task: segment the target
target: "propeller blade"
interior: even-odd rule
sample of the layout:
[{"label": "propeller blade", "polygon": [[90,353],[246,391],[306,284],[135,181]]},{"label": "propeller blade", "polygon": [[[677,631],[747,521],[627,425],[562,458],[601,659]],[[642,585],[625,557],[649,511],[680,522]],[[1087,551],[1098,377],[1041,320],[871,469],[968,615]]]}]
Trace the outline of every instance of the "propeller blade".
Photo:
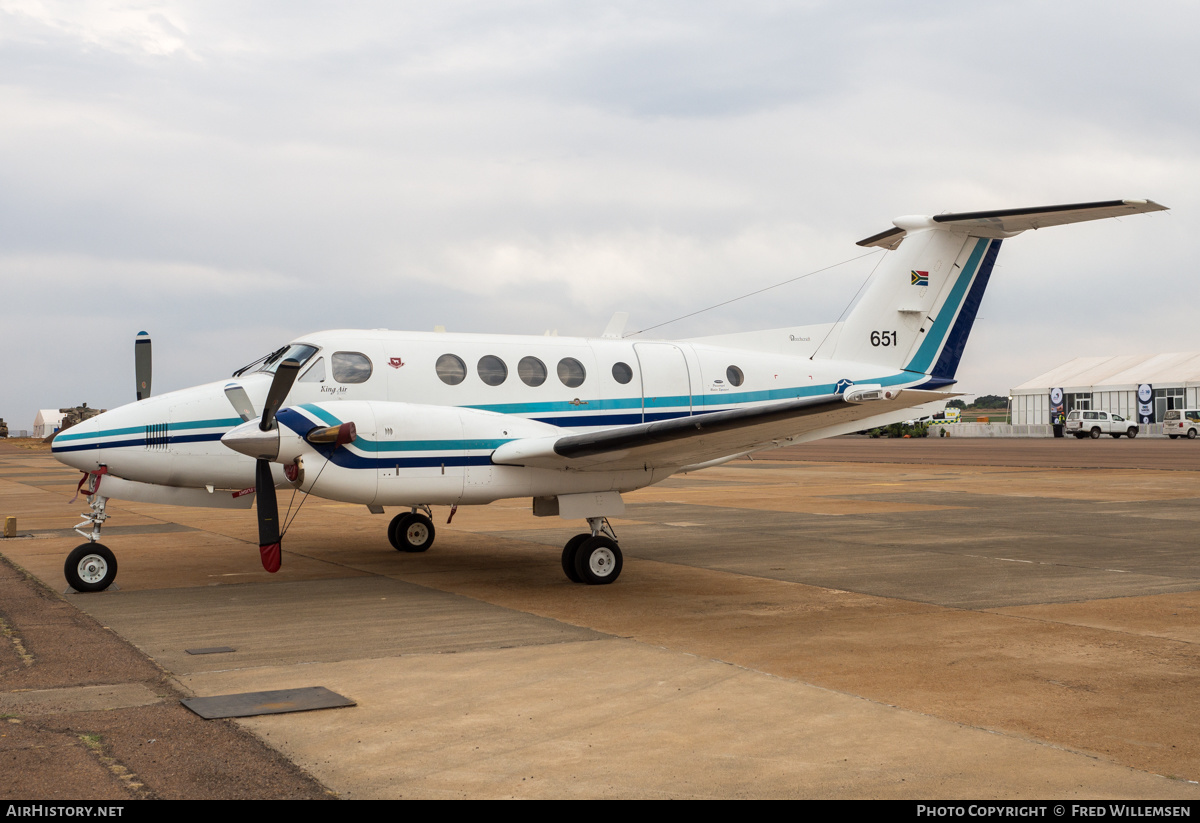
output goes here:
[{"label": "propeller blade", "polygon": [[146,331],[140,331],[135,338],[135,367],[136,397],[139,401],[151,396],[152,361],[151,346],[151,339]]},{"label": "propeller blade", "polygon": [[277,501],[270,461],[259,459],[256,463],[256,508],[258,520],[261,559],[265,570],[271,573],[277,572],[281,565],[281,538],[279,530]]},{"label": "propeller blade", "polygon": [[296,360],[288,358],[282,361],[277,368],[271,385],[269,389],[262,414],[260,429],[265,432],[275,427],[275,416],[282,405],[295,381],[301,364]]},{"label": "propeller blade", "polygon": [[231,383],[226,385],[224,390],[227,397],[235,410],[243,422],[247,422],[257,416],[252,403],[244,389],[238,383]]},{"label": "propeller blade", "polygon": [[314,428],[304,437],[310,444],[333,444],[339,446],[352,442],[356,439],[356,425],[351,421],[337,426]]}]

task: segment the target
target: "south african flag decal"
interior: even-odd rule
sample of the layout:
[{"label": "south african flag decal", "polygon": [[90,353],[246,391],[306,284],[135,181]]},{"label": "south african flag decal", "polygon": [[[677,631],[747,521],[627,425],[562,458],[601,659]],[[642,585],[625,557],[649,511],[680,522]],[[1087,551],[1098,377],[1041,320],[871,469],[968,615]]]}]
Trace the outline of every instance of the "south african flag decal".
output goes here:
[{"label": "south african flag decal", "polygon": [[929,283],[927,271],[921,271],[911,270],[911,284],[915,286],[928,286]]}]

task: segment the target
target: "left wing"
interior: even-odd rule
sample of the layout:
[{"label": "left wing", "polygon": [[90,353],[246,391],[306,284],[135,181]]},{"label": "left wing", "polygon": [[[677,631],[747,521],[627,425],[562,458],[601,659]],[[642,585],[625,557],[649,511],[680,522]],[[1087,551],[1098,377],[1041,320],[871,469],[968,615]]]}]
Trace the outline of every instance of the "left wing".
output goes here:
[{"label": "left wing", "polygon": [[492,455],[493,464],[526,466],[538,468],[610,471],[691,466],[776,445],[776,441],[918,405],[957,396],[953,394],[910,389],[900,390],[856,385],[844,395],[835,394],[620,427],[586,434],[525,438],[502,444]]}]

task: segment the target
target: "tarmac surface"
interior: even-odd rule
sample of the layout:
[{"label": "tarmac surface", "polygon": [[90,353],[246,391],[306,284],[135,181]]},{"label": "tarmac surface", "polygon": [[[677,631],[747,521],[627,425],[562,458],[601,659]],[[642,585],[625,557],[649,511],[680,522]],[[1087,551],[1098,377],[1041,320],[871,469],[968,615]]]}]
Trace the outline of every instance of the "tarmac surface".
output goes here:
[{"label": "tarmac surface", "polygon": [[[20,536],[0,543],[0,796],[12,799],[179,797],[405,797],[1200,798],[1200,569],[1195,536],[1200,513],[1200,443],[1160,440],[838,440],[784,449],[683,477],[627,496],[627,514],[614,521],[626,559],[621,579],[609,587],[569,584],[560,569],[561,546],[581,524],[532,516],[522,500],[460,510],[449,527],[439,509],[437,544],[426,554],[397,554],[385,539],[387,521],[362,507],[309,499],[284,541],[283,569],[270,576],[259,565],[254,514],[111,502],[103,539],[120,560],[117,586],[101,594],[67,593],[61,570],[83,502],[67,505],[78,477],[40,448],[0,442],[0,515],[17,515]],[[355,707],[223,721],[203,721],[179,705],[180,697],[324,686],[357,702]],[[186,648],[233,646],[227,654],[189,655]]]}]

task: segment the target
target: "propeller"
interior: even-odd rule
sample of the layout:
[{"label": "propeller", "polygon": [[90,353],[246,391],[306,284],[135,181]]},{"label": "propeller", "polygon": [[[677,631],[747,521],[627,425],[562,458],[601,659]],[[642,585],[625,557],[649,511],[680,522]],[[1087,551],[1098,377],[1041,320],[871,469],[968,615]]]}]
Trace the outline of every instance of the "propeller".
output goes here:
[{"label": "propeller", "polygon": [[[265,569],[272,573],[278,572],[281,564],[281,539],[275,488],[270,464],[279,454],[279,434],[276,415],[294,384],[301,365],[296,359],[286,359],[279,364],[273,378],[258,427],[259,432],[239,437],[236,450],[250,454],[256,458],[255,488],[261,560]],[[225,386],[225,394],[243,421],[250,421],[254,412],[253,405],[244,389],[235,382]]]},{"label": "propeller", "polygon": [[135,367],[136,397],[139,401],[151,396],[152,361],[151,346],[151,339],[146,331],[140,331],[135,338]]}]

